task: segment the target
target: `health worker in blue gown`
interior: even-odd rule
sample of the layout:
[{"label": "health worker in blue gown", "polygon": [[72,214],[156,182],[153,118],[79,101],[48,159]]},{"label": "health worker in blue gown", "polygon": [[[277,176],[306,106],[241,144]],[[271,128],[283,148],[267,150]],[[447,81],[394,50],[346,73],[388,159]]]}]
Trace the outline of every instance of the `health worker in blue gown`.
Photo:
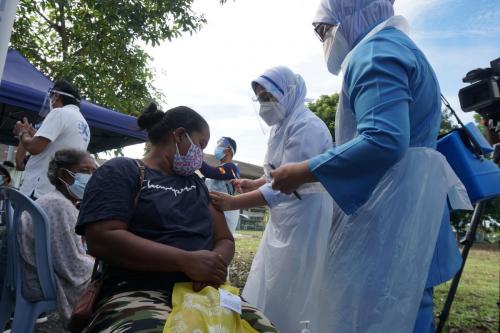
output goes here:
[{"label": "health worker in blue gown", "polygon": [[393,0],[322,0],[314,22],[315,30],[322,41],[328,70],[335,75],[343,72],[339,106],[336,116],[336,144],[332,149],[305,162],[282,166],[273,172],[273,188],[289,194],[305,182],[320,181],[335,201],[333,222],[330,234],[322,303],[323,314],[318,332],[378,332],[433,332],[433,309],[432,287],[453,277],[461,265],[460,255],[450,227],[448,203],[452,209],[472,209],[465,189],[448,164],[445,158],[435,150],[440,124],[440,90],[435,73],[424,55],[409,37],[407,20],[400,16],[394,16]]}]

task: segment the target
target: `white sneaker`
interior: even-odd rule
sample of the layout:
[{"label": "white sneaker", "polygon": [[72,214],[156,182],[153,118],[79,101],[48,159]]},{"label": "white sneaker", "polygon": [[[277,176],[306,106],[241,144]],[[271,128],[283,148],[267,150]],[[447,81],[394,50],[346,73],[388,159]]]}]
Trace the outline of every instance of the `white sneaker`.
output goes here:
[{"label": "white sneaker", "polygon": [[[48,317],[47,315],[43,313],[40,317],[36,319],[36,324],[40,324],[44,323],[48,321]],[[6,329],[8,330],[4,330],[3,333],[10,333],[11,331],[11,329]],[[11,323],[13,321],[13,317],[11,317],[10,319]]]}]

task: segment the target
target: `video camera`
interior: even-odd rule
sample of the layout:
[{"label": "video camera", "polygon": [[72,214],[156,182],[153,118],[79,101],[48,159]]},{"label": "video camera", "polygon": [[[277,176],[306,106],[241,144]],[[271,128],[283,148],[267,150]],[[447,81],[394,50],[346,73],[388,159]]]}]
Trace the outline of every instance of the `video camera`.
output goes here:
[{"label": "video camera", "polygon": [[464,88],[460,89],[459,94],[460,105],[464,112],[475,111],[486,118],[498,120],[500,113],[500,57],[490,62],[491,67],[487,68],[480,68],[469,71],[463,79],[462,79],[464,83],[470,83],[472,84]]}]

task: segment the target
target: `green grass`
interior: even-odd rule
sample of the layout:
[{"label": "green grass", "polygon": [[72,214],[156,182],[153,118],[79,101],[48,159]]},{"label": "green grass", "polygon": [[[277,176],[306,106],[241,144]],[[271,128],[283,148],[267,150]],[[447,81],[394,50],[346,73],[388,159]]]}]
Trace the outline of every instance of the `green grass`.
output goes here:
[{"label": "green grass", "polygon": [[258,248],[263,231],[238,231],[235,236],[236,242],[236,253],[231,265],[229,277],[232,284],[237,287],[243,288],[246,282],[251,266],[252,261]]},{"label": "green grass", "polygon": [[[469,254],[463,274],[451,310],[447,325],[448,329],[455,328],[459,328],[474,332],[498,332],[499,328],[499,310],[497,304],[499,300],[500,262],[500,251],[498,245],[483,246],[475,245]],[[442,309],[451,281],[437,287],[435,292],[436,312],[438,312]]]},{"label": "green grass", "polygon": [[[484,246],[475,244],[470,253],[447,323],[447,332],[461,333],[470,332],[499,332],[499,309],[497,305],[499,298],[500,264],[500,248],[496,245]],[[236,256],[235,260],[246,264],[237,264],[235,270],[242,270],[249,269],[251,261],[257,250],[262,235],[262,231],[238,231],[236,239]],[[441,312],[451,281],[436,288],[435,297],[435,313]],[[237,284],[242,287],[247,274],[243,273],[239,278]]]},{"label": "green grass", "polygon": [[263,231],[242,231],[238,230],[236,238],[236,251],[241,254],[255,254],[258,248],[259,243],[263,233]]}]

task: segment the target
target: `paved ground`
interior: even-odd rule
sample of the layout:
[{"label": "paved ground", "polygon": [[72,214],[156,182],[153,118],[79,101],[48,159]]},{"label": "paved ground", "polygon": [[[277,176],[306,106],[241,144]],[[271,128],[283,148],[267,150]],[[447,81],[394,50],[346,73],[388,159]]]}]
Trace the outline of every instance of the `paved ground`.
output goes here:
[{"label": "paved ground", "polygon": [[36,333],[65,333],[67,332],[62,326],[59,316],[56,312],[49,314],[49,317],[47,322],[45,323],[36,325],[35,330]]}]

